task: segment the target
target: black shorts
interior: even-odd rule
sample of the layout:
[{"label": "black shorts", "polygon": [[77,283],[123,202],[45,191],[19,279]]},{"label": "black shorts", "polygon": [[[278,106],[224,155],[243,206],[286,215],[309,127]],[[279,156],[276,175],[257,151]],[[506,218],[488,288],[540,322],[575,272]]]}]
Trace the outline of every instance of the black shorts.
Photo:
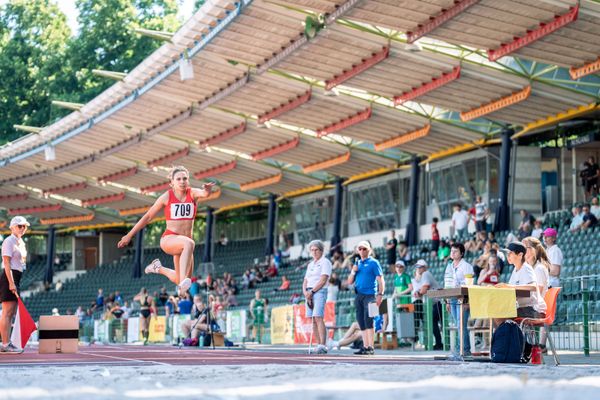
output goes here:
[{"label": "black shorts", "polygon": [[140,311],[140,316],[141,314],[144,318],[148,318],[151,314],[151,311],[148,309],[143,309],[141,310]]},{"label": "black shorts", "polygon": [[[0,281],[0,302],[16,302],[17,298],[14,294],[9,288],[9,283],[4,267],[1,272]],[[13,279],[18,293],[20,293],[19,287],[21,279],[22,272],[17,270],[12,270]]]},{"label": "black shorts", "polygon": [[481,220],[483,221],[476,221],[476,231],[479,232],[486,232],[487,230],[487,221],[485,220]]},{"label": "black shorts", "polygon": [[373,318],[369,317],[368,312],[368,304],[375,301],[375,295],[366,295],[357,293],[355,299],[356,319],[361,331],[362,330],[371,329],[373,328]]},{"label": "black shorts", "polygon": [[432,251],[437,252],[439,249],[440,241],[439,239],[437,240],[432,240]]}]

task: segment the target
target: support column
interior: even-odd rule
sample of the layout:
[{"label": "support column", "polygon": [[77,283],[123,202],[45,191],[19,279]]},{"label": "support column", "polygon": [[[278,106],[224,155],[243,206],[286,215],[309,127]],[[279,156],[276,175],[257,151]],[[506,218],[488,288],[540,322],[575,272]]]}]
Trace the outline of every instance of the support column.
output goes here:
[{"label": "support column", "polygon": [[133,267],[132,274],[132,278],[141,278],[142,274],[143,247],[143,243],[145,228],[143,228],[135,235],[135,250]]},{"label": "support column", "polygon": [[214,218],[214,209],[208,206],[207,211],[205,231],[205,244],[203,257],[202,262],[204,263],[208,263],[212,262],[212,238]]},{"label": "support column", "polygon": [[342,178],[338,178],[335,182],[334,212],[333,229],[332,237],[330,242],[331,246],[330,254],[333,255],[333,253],[339,246],[341,242],[342,218],[343,196],[344,193],[342,184],[343,182]]},{"label": "support column", "polygon": [[508,200],[509,192],[510,166],[510,157],[512,144],[511,137],[514,133],[513,129],[508,128],[503,130],[502,135],[502,141],[500,159],[500,169],[499,190],[500,196],[495,218],[495,231],[502,231],[510,229],[510,212]]},{"label": "support column", "polygon": [[274,194],[269,194],[268,218],[267,227],[266,242],[265,255],[270,256],[274,254],[274,240],[276,220],[276,213],[277,207]]},{"label": "support column", "polygon": [[419,187],[420,173],[419,158],[415,156],[411,162],[411,176],[409,198],[409,211],[408,222],[406,226],[406,241],[409,246],[416,245],[418,242],[418,201]]},{"label": "support column", "polygon": [[47,261],[45,273],[44,278],[44,284],[51,284],[53,281],[53,269],[55,254],[55,227],[51,226],[48,231],[47,238]]}]

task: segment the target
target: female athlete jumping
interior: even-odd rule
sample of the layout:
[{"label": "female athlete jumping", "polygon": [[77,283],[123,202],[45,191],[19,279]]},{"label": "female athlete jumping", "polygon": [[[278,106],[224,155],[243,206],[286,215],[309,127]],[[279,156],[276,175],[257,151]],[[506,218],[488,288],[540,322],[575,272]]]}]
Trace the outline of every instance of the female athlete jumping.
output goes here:
[{"label": "female athlete jumping", "polygon": [[214,183],[205,183],[201,189],[189,187],[189,172],[184,166],[177,166],[172,168],[168,176],[171,181],[171,189],[161,195],[130,231],[118,243],[119,248],[126,246],[136,234],[155,218],[156,215],[163,207],[166,221],[166,230],[161,237],[160,244],[161,249],[166,253],[173,256],[174,270],[162,266],[159,259],[153,260],[145,269],[145,273],[157,273],[166,276],[169,280],[178,285],[181,292],[185,292],[191,285],[191,277],[193,270],[193,253],[195,244],[192,238],[193,225],[196,214],[198,200],[207,197],[211,192]]}]

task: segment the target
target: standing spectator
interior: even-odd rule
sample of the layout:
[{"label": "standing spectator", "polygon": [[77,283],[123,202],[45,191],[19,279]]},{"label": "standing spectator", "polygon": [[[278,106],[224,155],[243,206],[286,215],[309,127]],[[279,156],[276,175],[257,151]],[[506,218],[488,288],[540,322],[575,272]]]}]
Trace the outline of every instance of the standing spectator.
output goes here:
[{"label": "standing spectator", "polygon": [[78,306],[75,312],[75,314],[78,318],[80,322],[82,321],[85,315],[85,313],[82,308],[82,306]]},{"label": "standing spectator", "polygon": [[454,211],[452,215],[452,224],[454,231],[455,236],[459,238],[465,238],[468,233],[468,226],[470,218],[469,214],[464,210],[462,210],[461,204],[457,203],[454,207]]},{"label": "standing spectator", "polygon": [[590,208],[589,204],[584,204],[582,208],[582,218],[583,224],[582,222],[581,228],[582,230],[586,229],[593,228],[597,225],[598,221],[596,217],[590,212]]},{"label": "standing spectator", "polygon": [[10,342],[12,320],[16,314],[21,280],[23,272],[26,268],[27,249],[23,237],[29,225],[30,225],[24,217],[17,216],[11,219],[10,226],[11,235],[4,240],[2,244],[2,270],[0,278],[0,300],[2,307],[2,313],[0,317],[0,334],[2,338],[2,345],[0,348],[0,353],[22,353],[24,349],[20,349]]},{"label": "standing spectator", "polygon": [[544,242],[546,246],[546,252],[548,256],[550,262],[549,281],[549,287],[560,287],[560,278],[561,268],[563,261],[563,254],[560,248],[556,245],[557,235],[557,231],[553,228],[546,228],[543,234],[544,236]]},{"label": "standing spectator", "polygon": [[388,265],[389,270],[390,274],[394,272],[395,265],[397,257],[397,248],[398,242],[395,236],[395,231],[391,229],[390,234],[390,238],[387,242],[386,247],[386,261]]},{"label": "standing spectator", "polygon": [[95,308],[99,309],[101,310],[104,306],[104,298],[103,289],[99,287],[95,303]]},{"label": "standing spectator", "polygon": [[598,219],[600,219],[600,208],[599,201],[597,196],[593,196],[591,200],[591,206],[590,210],[593,215]]},{"label": "standing spectator", "polygon": [[[421,259],[416,262],[415,266],[418,279],[418,287],[413,288],[413,296],[418,299],[421,299],[426,296],[429,290],[435,290],[439,289],[439,285],[433,274],[428,269],[428,265],[426,261]],[[442,322],[442,308],[440,301],[434,298],[432,306],[433,332],[435,340],[433,350],[443,350],[443,343],[441,335],[440,326]]]},{"label": "standing spectator", "polygon": [[475,218],[476,232],[487,232],[487,219],[489,215],[489,209],[486,203],[483,200],[481,195],[476,196],[475,209]]},{"label": "standing spectator", "polygon": [[596,162],[594,157],[590,156],[587,161],[589,165],[587,176],[586,187],[587,196],[586,199],[589,199],[590,196],[596,196],[598,193],[598,182],[600,175],[600,166]]},{"label": "standing spectator", "polygon": [[368,308],[370,303],[376,301],[377,306],[381,305],[385,288],[381,266],[378,261],[369,256],[371,249],[370,243],[366,241],[360,241],[357,247],[360,257],[360,259],[357,264],[353,266],[348,280],[349,284],[355,284],[356,295],[355,300],[356,318],[361,330],[363,341],[363,347],[354,354],[363,355],[374,355],[374,341],[373,318],[369,316]]},{"label": "standing spectator", "polygon": [[535,220],[534,216],[530,214],[527,210],[521,208],[520,213],[522,219],[518,229],[518,238],[521,239],[531,234]]},{"label": "standing spectator", "polygon": [[327,289],[327,297],[326,302],[335,302],[337,301],[337,297],[340,290],[340,286],[337,285],[336,279],[332,276],[329,280],[328,282]]},{"label": "standing spectator", "polygon": [[393,298],[396,304],[410,304],[410,295],[413,291],[413,287],[410,275],[406,271],[405,264],[402,260],[398,260],[395,265],[396,273],[394,277],[394,287]]},{"label": "standing spectator", "polygon": [[178,307],[180,314],[189,314],[191,313],[191,309],[193,304],[189,297],[188,293],[184,293],[180,299],[178,303]]},{"label": "standing spectator", "polygon": [[[451,260],[446,267],[444,278],[444,288],[457,288],[466,285],[466,279],[469,274],[472,279],[474,273],[473,266],[464,259],[465,249],[462,243],[453,243],[450,255]],[[462,333],[464,348],[464,355],[470,356],[471,351],[470,336],[467,327],[470,312],[468,304],[463,304],[463,321],[462,319],[463,329]],[[448,305],[447,308],[451,313],[457,328],[461,329],[459,320],[460,310],[460,305],[457,299],[452,299]],[[454,347],[456,358],[460,357],[459,348],[459,340],[457,340]]]},{"label": "standing spectator", "polygon": [[437,227],[439,220],[437,217],[434,217],[432,221],[431,229],[432,235],[432,247],[431,251],[432,253],[432,257],[436,256],[438,252],[440,243],[440,238],[439,231]]},{"label": "standing spectator", "polygon": [[312,330],[317,346],[316,354],[327,354],[326,339],[326,330],[324,320],[325,305],[327,296],[327,292],[326,285],[332,273],[332,264],[324,255],[324,244],[319,240],[314,240],[309,243],[309,249],[313,259],[308,265],[303,282],[303,291],[306,301],[306,317],[312,318]]}]

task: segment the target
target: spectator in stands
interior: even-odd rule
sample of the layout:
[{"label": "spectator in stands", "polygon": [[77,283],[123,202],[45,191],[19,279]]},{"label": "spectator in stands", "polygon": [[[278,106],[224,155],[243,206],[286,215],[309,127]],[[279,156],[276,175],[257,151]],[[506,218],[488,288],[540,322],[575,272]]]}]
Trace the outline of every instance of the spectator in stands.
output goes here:
[{"label": "spectator in stands", "polygon": [[572,219],[569,228],[571,232],[575,232],[580,229],[580,228],[583,223],[583,216],[581,212],[581,207],[579,206],[574,206],[572,209]]},{"label": "spectator in stands", "polygon": [[544,243],[546,247],[546,252],[548,256],[550,262],[549,281],[549,287],[560,287],[560,277],[561,269],[563,261],[563,254],[560,248],[556,245],[557,235],[557,231],[553,228],[546,228],[543,235],[544,237]]},{"label": "spectator in stands", "polygon": [[[423,297],[426,296],[429,290],[436,290],[440,288],[440,286],[434,276],[428,269],[428,265],[426,261],[421,259],[415,263],[416,277],[412,293],[414,298],[422,301]],[[437,299],[433,299],[432,304],[432,324],[433,334],[435,339],[434,350],[441,350],[443,347],[443,342],[441,336],[440,326],[442,322],[442,308],[441,304]]]},{"label": "spectator in stands", "polygon": [[475,218],[476,232],[487,232],[487,220],[489,216],[489,209],[486,203],[483,201],[482,196],[478,195],[476,199],[474,207],[475,209]]},{"label": "spectator in stands", "polygon": [[521,239],[525,237],[530,235],[535,221],[535,217],[526,210],[521,208],[520,213],[521,217],[521,221],[518,230],[518,238]]},{"label": "spectator in stands", "polygon": [[541,242],[536,237],[527,237],[522,242],[526,249],[526,253],[525,257],[528,264],[532,266],[535,274],[539,292],[543,299],[549,287],[549,278],[550,262]]},{"label": "spectator in stands", "polygon": [[440,244],[440,238],[439,231],[437,227],[439,220],[437,217],[434,217],[432,221],[431,227],[432,239],[432,249],[431,247],[432,257],[433,257],[437,256]]},{"label": "spectator in stands", "polygon": [[179,313],[182,314],[189,314],[191,313],[191,309],[193,304],[189,297],[188,293],[184,293],[179,300],[178,305]]},{"label": "spectator in stands", "polygon": [[336,283],[336,279],[333,276],[329,278],[329,279],[327,287],[327,297],[326,302],[336,302],[340,288]]},{"label": "spectator in stands", "polygon": [[454,211],[452,215],[452,225],[454,232],[455,237],[460,238],[458,239],[466,238],[468,233],[468,226],[470,219],[470,217],[467,211],[463,210],[461,204],[457,203],[454,207]]},{"label": "spectator in stands", "polygon": [[261,338],[263,333],[263,329],[265,320],[265,316],[267,311],[267,306],[266,299],[262,298],[260,290],[256,290],[254,300],[253,298],[249,305],[249,310],[252,321],[252,330],[253,338],[261,342]]},{"label": "spectator in stands", "polygon": [[318,240],[314,240],[309,243],[309,249],[313,258],[307,267],[302,286],[304,295],[306,300],[306,317],[312,319],[312,323],[313,337],[317,345],[316,354],[327,354],[326,341],[326,330],[324,320],[325,310],[325,306],[327,295],[327,290],[326,286],[332,273],[332,263],[324,256],[324,245],[322,241]]},{"label": "spectator in stands", "polygon": [[114,296],[114,301],[116,301],[120,303],[121,304],[123,304],[123,299],[119,291],[115,291]]},{"label": "spectator in stands", "polygon": [[[457,288],[466,285],[466,278],[470,275],[472,278],[474,274],[473,266],[464,259],[465,251],[464,247],[462,243],[453,243],[450,256],[451,260],[447,265],[444,276],[444,288]],[[470,312],[468,304],[463,304],[463,318],[462,325],[464,329],[462,333],[464,349],[464,355],[469,356],[471,347],[469,333],[467,327]],[[451,313],[456,326],[460,327],[459,315],[460,313],[458,300],[452,299],[448,305],[447,308]],[[457,359],[459,356],[459,340],[457,340],[454,347],[455,352],[454,355]]]},{"label": "spectator in stands", "polygon": [[[358,342],[362,343],[362,332],[358,323],[355,320],[351,325],[343,337],[343,338],[338,341],[332,340],[328,340],[327,347],[329,351],[333,349],[340,350],[342,346],[353,345]],[[363,347],[362,345],[360,346],[353,346],[353,348],[359,348]]]},{"label": "spectator in stands", "polygon": [[378,307],[381,305],[385,288],[381,266],[378,261],[369,256],[372,247],[368,241],[360,241],[357,247],[361,259],[353,267],[348,280],[350,284],[354,283],[356,292],[355,305],[357,320],[360,327],[363,339],[363,347],[354,354],[362,355],[374,355],[374,342],[373,319],[369,316],[368,307],[370,302],[376,301]]},{"label": "spectator in stands", "polygon": [[274,262],[271,262],[266,272],[266,276],[270,278],[276,277],[278,273],[277,267],[276,266]]},{"label": "spectator in stands", "polygon": [[142,288],[140,292],[134,297],[134,301],[139,302],[140,306],[140,326],[144,343],[144,345],[148,344],[150,319],[152,314],[157,314],[155,301],[153,297],[148,294],[146,288]]},{"label": "spectator in stands", "polygon": [[99,287],[95,303],[95,308],[102,310],[102,309],[104,306],[104,298],[103,289]]},{"label": "spectator in stands", "polygon": [[238,301],[234,291],[234,289],[230,288],[229,290],[228,288],[227,303],[228,307],[237,307],[238,305]]},{"label": "spectator in stands", "polygon": [[27,231],[29,224],[25,218],[21,216],[16,216],[11,219],[9,227],[12,234],[3,240],[2,247],[2,269],[0,273],[0,302],[2,306],[2,313],[0,317],[0,335],[2,338],[2,344],[0,348],[0,353],[21,353],[24,351],[10,342],[12,320],[16,314],[18,301],[17,298],[19,294],[21,278],[26,266],[27,251],[25,242],[23,236]]},{"label": "spectator in stands", "polygon": [[597,225],[598,221],[596,217],[590,211],[590,205],[588,204],[584,204],[582,208],[582,224],[580,228],[580,229],[584,230],[586,229],[593,228]]},{"label": "spectator in stands", "polygon": [[80,322],[82,321],[85,315],[85,311],[84,313],[83,309],[81,305],[79,306],[78,306],[75,312],[75,314],[78,318]]},{"label": "spectator in stands", "polygon": [[[508,283],[499,283],[496,287],[510,287],[518,289],[527,290],[531,292],[529,297],[517,297],[517,316],[529,318],[545,318],[546,306],[543,298],[539,292],[536,275],[531,265],[526,262],[526,256],[527,250],[525,245],[520,242],[513,242],[505,249],[509,262],[514,268]],[[497,325],[504,320],[502,319],[495,321]]]},{"label": "spectator in stands", "polygon": [[536,219],[534,223],[534,228],[532,231],[531,236],[536,238],[541,240],[543,232],[542,223],[542,222],[540,219]]},{"label": "spectator in stands", "polygon": [[121,305],[121,309],[123,312],[122,318],[124,319],[128,319],[130,315],[131,309],[128,301],[125,301],[123,305],[122,307]]},{"label": "spectator in stands", "polygon": [[274,289],[274,291],[284,291],[289,290],[290,286],[290,282],[286,275],[282,276],[282,280],[281,285],[277,288]]},{"label": "spectator in stands", "polygon": [[[398,258],[406,263],[410,262],[411,256],[410,252],[409,251],[408,243],[406,241],[402,240],[399,244],[398,253],[399,257]],[[373,258],[377,258],[374,254],[373,248],[372,250],[371,248],[370,253],[370,254]]]},{"label": "spectator in stands", "polygon": [[593,196],[591,200],[591,206],[590,210],[593,215],[598,219],[600,219],[600,208],[599,201],[597,196]]},{"label": "spectator in stands", "polygon": [[587,161],[589,165],[588,170],[586,176],[586,199],[590,199],[590,196],[594,196],[598,194],[598,185],[600,174],[600,166],[596,162],[594,157],[590,156]]},{"label": "spectator in stands", "polygon": [[341,250],[336,250],[333,255],[332,260],[332,266],[333,270],[335,270],[343,268],[344,254]]},{"label": "spectator in stands", "polygon": [[481,269],[478,275],[477,284],[481,286],[486,286],[495,285],[499,283],[498,258],[494,251],[494,255],[490,253],[483,264],[481,264]]},{"label": "spectator in stands", "polygon": [[413,286],[410,275],[406,271],[405,263],[401,260],[397,260],[395,265],[394,286],[393,298],[395,304],[410,304],[411,301],[410,296],[413,290]]},{"label": "spectator in stands", "polygon": [[189,183],[189,172],[184,166],[175,166],[170,171],[168,175],[170,182],[171,189],[161,195],[135,225],[118,243],[119,249],[127,246],[133,237],[156,217],[163,208],[166,221],[166,229],[160,240],[160,247],[167,254],[173,256],[174,269],[163,267],[159,259],[155,259],[146,267],[145,272],[150,273],[160,274],[168,278],[172,282],[179,286],[181,291],[189,290],[193,269],[193,255],[195,243],[192,237],[193,226],[196,213],[197,203],[200,199],[208,197],[215,183],[204,183],[201,188],[190,188]]},{"label": "spectator in stands", "polygon": [[208,328],[207,319],[208,309],[205,305],[200,295],[195,295],[193,298],[193,305],[190,312],[191,319],[183,322],[181,326],[184,337],[190,337],[193,339],[198,339],[201,333],[205,333],[208,332]]},{"label": "spectator in stands", "polygon": [[224,232],[222,232],[219,239],[218,244],[221,246],[227,246],[228,242],[228,238],[226,236]]},{"label": "spectator in stands", "polygon": [[192,277],[192,285],[190,286],[189,293],[192,298],[197,294],[199,294],[200,290],[200,285],[198,282],[199,277]]},{"label": "spectator in stands", "polygon": [[386,259],[388,267],[390,273],[394,273],[395,266],[397,257],[397,250],[398,242],[395,236],[395,231],[391,229],[390,233],[390,237],[386,244]]},{"label": "spectator in stands", "polygon": [[58,292],[62,290],[63,286],[63,283],[60,279],[56,282],[55,287],[55,291],[57,291]]},{"label": "spectator in stands", "polygon": [[450,247],[448,243],[444,240],[441,240],[440,245],[440,247],[437,254],[439,260],[443,261],[447,261],[450,255]]}]

